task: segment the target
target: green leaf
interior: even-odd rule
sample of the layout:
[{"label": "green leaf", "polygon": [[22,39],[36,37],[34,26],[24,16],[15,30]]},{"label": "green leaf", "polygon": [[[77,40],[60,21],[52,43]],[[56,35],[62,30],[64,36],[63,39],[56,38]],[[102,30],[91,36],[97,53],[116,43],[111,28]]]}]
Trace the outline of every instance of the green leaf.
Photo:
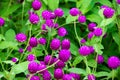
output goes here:
[{"label": "green leaf", "polygon": [[43,2],[47,5],[48,5],[48,1],[47,0],[43,0]]},{"label": "green leaf", "polygon": [[78,18],[78,16],[74,16],[68,15],[66,19],[66,24],[70,23],[77,20]]},{"label": "green leaf", "polygon": [[4,75],[4,73],[2,72],[0,72],[0,77],[1,79]]},{"label": "green leaf", "polygon": [[6,61],[3,61],[4,63],[14,65],[15,63],[10,60]]},{"label": "green leaf", "polygon": [[97,77],[103,77],[111,75],[110,74],[110,73],[103,71],[99,72],[96,72],[95,75]]},{"label": "green leaf", "polygon": [[83,57],[81,56],[77,56],[73,62],[73,66],[75,66],[80,63],[83,59]]},{"label": "green leaf", "polygon": [[93,46],[95,50],[95,52],[99,53],[97,54],[102,54],[104,52],[100,49],[104,49],[103,45],[100,43],[96,43],[98,44],[94,44]]},{"label": "green leaf", "polygon": [[5,34],[5,37],[7,41],[15,41],[15,31],[13,29],[9,29]]},{"label": "green leaf", "polygon": [[0,35],[0,41],[3,40],[5,40],[5,38],[1,33]]},{"label": "green leaf", "polygon": [[79,74],[87,75],[86,71],[84,69],[78,68],[71,68],[67,70],[70,72],[71,72]]},{"label": "green leaf", "polygon": [[102,5],[106,5],[110,7],[112,7],[112,3],[108,0],[96,0],[96,2],[98,2],[102,4]]},{"label": "green leaf", "polygon": [[71,54],[75,55],[76,57],[78,54],[78,49],[76,45],[71,42],[71,47],[70,48]]},{"label": "green leaf", "polygon": [[11,74],[12,73],[18,74],[26,71],[28,67],[29,62],[27,61],[25,62],[23,62],[19,64],[13,66],[11,70]]},{"label": "green leaf", "polygon": [[92,59],[88,61],[88,66],[95,68],[97,67],[97,61],[96,63],[95,59]]},{"label": "green leaf", "polygon": [[59,0],[54,1],[52,0],[48,0],[48,5],[51,10],[54,10],[58,8],[59,4]]}]

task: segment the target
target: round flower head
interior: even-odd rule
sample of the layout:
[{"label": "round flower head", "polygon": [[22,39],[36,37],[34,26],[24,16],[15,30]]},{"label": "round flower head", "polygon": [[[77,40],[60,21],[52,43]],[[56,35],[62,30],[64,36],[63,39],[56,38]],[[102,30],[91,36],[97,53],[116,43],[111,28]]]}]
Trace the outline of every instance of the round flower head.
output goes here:
[{"label": "round flower head", "polygon": [[19,48],[19,53],[23,53],[25,51],[21,48]]},{"label": "round flower head", "polygon": [[72,8],[72,10],[71,8],[69,12],[71,16],[77,16],[79,13],[79,9],[75,8]]},{"label": "round flower head", "polygon": [[96,80],[95,76],[92,74],[88,74],[88,80]]},{"label": "round flower head", "polygon": [[101,36],[103,32],[102,29],[103,28],[96,28],[93,33],[94,33],[95,36]]},{"label": "round flower head", "polygon": [[16,58],[12,58],[12,62],[17,62],[19,60]]},{"label": "round flower head", "polygon": [[29,61],[34,61],[36,57],[35,56],[34,54],[28,54],[27,59]]},{"label": "round flower head", "polygon": [[[45,64],[40,64],[38,65],[38,71],[41,71],[41,72],[38,73],[42,74],[48,70],[46,70],[46,65]],[[42,71],[41,70],[42,70]]]},{"label": "round flower head", "polygon": [[58,79],[62,79],[64,73],[63,73],[62,69],[58,69],[60,68],[54,70],[54,78]]},{"label": "round flower head", "polygon": [[38,40],[39,44],[44,45],[46,44],[46,38],[41,38]]},{"label": "round flower head", "polygon": [[88,26],[89,31],[94,31],[94,27],[98,26],[95,24],[97,23],[91,22],[93,23],[89,23]]},{"label": "round flower head", "polygon": [[52,56],[50,55],[48,55],[44,57],[44,61],[46,65],[49,64],[51,65],[54,61]]},{"label": "round flower head", "polygon": [[72,76],[68,75],[70,74],[65,74],[64,73],[63,78],[62,80],[72,80]]},{"label": "round flower head", "polygon": [[109,8],[106,8],[104,9],[103,14],[105,17],[106,18],[112,18],[113,14],[114,16],[115,10],[114,9],[107,7]]},{"label": "round flower head", "polygon": [[111,56],[108,60],[107,64],[108,62],[108,67],[112,68],[110,69],[115,69],[119,67],[120,65],[120,59],[119,58],[115,56]]},{"label": "round flower head", "polygon": [[31,37],[29,43],[30,46],[32,47],[36,47],[38,43],[37,44],[37,39],[35,37]]},{"label": "round flower head", "polygon": [[54,14],[58,17],[62,17],[64,14],[63,10],[60,8],[56,8],[58,9],[54,10]]},{"label": "round flower head", "polygon": [[58,23],[54,23],[54,26],[52,27],[57,28],[59,27],[59,24]]},{"label": "round flower head", "polygon": [[40,64],[45,65],[45,62],[44,61],[40,61]]},{"label": "round flower head", "polygon": [[50,20],[51,19],[55,19],[56,17],[57,16],[53,13],[55,12],[51,12]]},{"label": "round flower head", "polygon": [[85,23],[86,21],[86,17],[84,16],[80,16],[79,15],[78,20],[80,23]]},{"label": "round flower head", "polygon": [[91,39],[94,35],[94,33],[93,32],[89,32],[88,37],[88,39]]},{"label": "round flower head", "polygon": [[3,18],[0,17],[0,27],[4,25],[5,22]]},{"label": "round flower head", "polygon": [[27,38],[25,34],[23,33],[18,33],[16,36],[16,40],[19,42],[25,42]]},{"label": "round flower head", "polygon": [[116,0],[117,3],[120,4],[120,0]]},{"label": "round flower head", "polygon": [[67,31],[64,27],[60,27],[57,32],[59,36],[64,37],[67,33]]},{"label": "round flower head", "polygon": [[90,53],[94,53],[94,51],[95,51],[93,46],[89,46],[90,52]]},{"label": "round flower head", "polygon": [[28,69],[30,73],[36,73],[38,69],[38,63],[34,61],[31,61],[28,65]]},{"label": "round flower head", "polygon": [[37,14],[33,13],[32,12],[29,16],[29,21],[33,24],[37,24],[40,20],[39,16]]},{"label": "round flower head", "polygon": [[71,52],[69,50],[63,49],[64,50],[60,50],[59,55],[59,59],[64,62],[66,62],[70,59],[71,55]]},{"label": "round flower head", "polygon": [[104,62],[104,57],[102,55],[98,55],[97,58],[97,63],[100,64]]},{"label": "round flower head", "polygon": [[44,10],[42,13],[43,20],[44,18],[46,20],[51,18],[51,12],[47,10]]},{"label": "round flower head", "polygon": [[47,28],[47,25],[46,24],[42,24],[41,29],[41,30],[45,30],[46,32]]},{"label": "round flower head", "polygon": [[[64,68],[65,67],[65,63],[64,62],[60,60],[57,64],[55,64],[55,67],[58,68]],[[56,62],[58,59],[57,58],[53,61]]]},{"label": "round flower head", "polygon": [[54,26],[54,23],[52,19],[47,19],[45,22],[46,25],[51,28],[52,27]]},{"label": "round flower head", "polygon": [[82,38],[80,42],[84,44],[86,41],[84,38],[83,39]]},{"label": "round flower head", "polygon": [[32,8],[35,10],[39,10],[40,9],[42,5],[40,1],[38,0],[34,0],[32,3]]},{"label": "round flower head", "polygon": [[43,73],[43,80],[51,80],[51,74],[47,71]]},{"label": "round flower head", "polygon": [[72,76],[75,80],[80,80],[80,75],[76,73],[71,73],[68,75]]},{"label": "round flower head", "polygon": [[50,47],[52,50],[56,50],[59,49],[60,45],[60,40],[56,38],[55,38],[51,41],[50,46]]},{"label": "round flower head", "polygon": [[89,55],[91,52],[90,48],[87,46],[81,46],[79,50],[80,55],[85,56]]},{"label": "round flower head", "polygon": [[70,47],[70,41],[68,39],[64,39],[61,44],[62,49],[69,49]]},{"label": "round flower head", "polygon": [[33,76],[29,79],[32,80],[40,80],[39,76]]},{"label": "round flower head", "polygon": [[27,49],[28,52],[31,52],[32,51],[32,47],[30,46],[28,46]]}]

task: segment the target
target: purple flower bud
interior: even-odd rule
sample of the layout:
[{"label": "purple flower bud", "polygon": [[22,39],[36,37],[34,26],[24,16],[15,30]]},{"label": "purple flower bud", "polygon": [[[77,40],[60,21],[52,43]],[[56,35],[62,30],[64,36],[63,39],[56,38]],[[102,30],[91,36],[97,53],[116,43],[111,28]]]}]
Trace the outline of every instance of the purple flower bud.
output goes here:
[{"label": "purple flower bud", "polygon": [[58,23],[54,23],[54,26],[52,27],[57,28],[59,27],[59,24]]},{"label": "purple flower bud", "polygon": [[33,24],[37,24],[40,20],[40,19],[38,15],[34,13],[33,13],[29,15],[29,21]]},{"label": "purple flower bud", "polygon": [[51,41],[50,46],[50,47],[52,50],[56,50],[59,49],[60,45],[60,40],[56,38],[55,38]]},{"label": "purple flower bud", "polygon": [[69,12],[71,16],[77,16],[79,13],[79,9],[75,8],[72,8],[72,10],[71,8]]},{"label": "purple flower bud", "polygon": [[25,51],[21,48],[19,48],[19,53],[23,53]]},{"label": "purple flower bud", "polygon": [[39,0],[34,0],[32,3],[32,8],[35,10],[39,10],[41,8],[42,4]]},{"label": "purple flower bud", "polygon": [[83,37],[80,42],[84,44],[86,41]]},{"label": "purple flower bud", "polygon": [[35,37],[31,37],[29,43],[30,46],[32,47],[36,47],[38,43],[36,38]]},{"label": "purple flower bud", "polygon": [[79,15],[78,20],[80,23],[85,23],[86,21],[86,17],[84,16],[80,16]]},{"label": "purple flower bud", "polygon": [[52,19],[47,19],[45,22],[46,25],[51,28],[54,26],[54,23]]},{"label": "purple flower bud", "polygon": [[66,62],[70,59],[71,55],[71,52],[69,50],[63,49],[64,50],[60,50],[59,55],[59,59],[64,62]]},{"label": "purple flower bud", "polygon": [[51,80],[51,74],[47,71],[43,73],[43,80]]},{"label": "purple flower bud", "polygon": [[80,80],[80,75],[76,73],[71,73],[68,75],[72,76],[75,80]]},{"label": "purple flower bud", "polygon": [[32,47],[30,46],[28,46],[27,49],[28,52],[31,52],[32,51]]},{"label": "purple flower bud", "polygon": [[50,20],[51,19],[55,19],[56,17],[57,16],[53,13],[55,12],[51,12]]},{"label": "purple flower bud", "polygon": [[120,4],[120,0],[116,0],[117,3]]},{"label": "purple flower bud", "polygon": [[107,64],[108,62],[108,67],[112,69],[115,69],[119,67],[120,65],[120,59],[119,58],[115,56],[110,56],[112,57],[109,57],[108,61]]},{"label": "purple flower bud", "polygon": [[4,19],[0,17],[0,27],[4,25],[5,23]]},{"label": "purple flower bud", "polygon": [[25,42],[27,38],[25,34],[23,33],[18,33],[15,38],[17,38],[15,39],[19,42]]},{"label": "purple flower bud", "polygon": [[95,36],[101,36],[103,32],[102,29],[103,28],[96,28],[93,33],[94,33]]},{"label": "purple flower bud", "polygon": [[38,40],[39,44],[44,45],[46,44],[46,38],[41,38]]},{"label": "purple flower bud", "polygon": [[62,49],[69,49],[70,47],[70,41],[68,39],[64,39],[61,44]]},{"label": "purple flower bud", "polygon": [[50,64],[50,65],[54,63],[53,57],[50,55],[48,55],[44,57],[44,61],[46,65],[49,64]]},{"label": "purple flower bud", "polygon": [[32,80],[40,80],[39,76],[33,76],[29,79]]},{"label": "purple flower bud", "polygon": [[51,18],[51,12],[47,10],[44,10],[42,13],[43,20],[44,18],[46,20]]},{"label": "purple flower bud", "polygon": [[94,35],[94,33],[93,32],[89,32],[88,37],[90,40]]},{"label": "purple flower bud", "polygon": [[85,56],[89,55],[91,52],[90,48],[87,46],[81,46],[79,50],[80,55]]},{"label": "purple flower bud", "polygon": [[18,60],[18,59],[14,57],[13,59],[12,57],[12,62],[17,62]]},{"label": "purple flower bud", "polygon": [[92,74],[88,74],[88,80],[96,80],[95,76]]},{"label": "purple flower bud", "polygon": [[59,36],[64,37],[67,33],[67,31],[64,27],[60,27],[57,32]]},{"label": "purple flower bud", "polygon": [[102,55],[98,55],[97,58],[97,62],[98,64],[102,64],[104,61],[104,57]]},{"label": "purple flower bud", "polygon": [[56,8],[58,9],[54,10],[54,14],[58,17],[62,17],[64,14],[63,10],[60,8]]},{"label": "purple flower bud", "polygon": [[47,27],[46,29],[47,25],[46,24],[42,24],[41,29],[42,30],[47,30]]},{"label": "purple flower bud", "polygon": [[62,79],[64,73],[63,73],[62,69],[58,69],[60,68],[54,70],[54,78],[58,79]]},{"label": "purple flower bud", "polygon": [[30,73],[36,73],[38,69],[38,63],[34,61],[31,61],[28,65],[28,69]]},{"label": "purple flower bud", "polygon": [[105,17],[106,18],[112,18],[113,14],[114,16],[115,10],[111,8],[105,8],[103,12],[103,14]]},{"label": "purple flower bud", "polygon": [[29,61],[34,61],[36,57],[35,56],[34,54],[28,54],[27,59]]},{"label": "purple flower bud", "polygon": [[72,76],[71,76],[68,74],[64,74],[63,79],[61,80],[72,80]]},{"label": "purple flower bud", "polygon": [[89,23],[88,26],[89,31],[94,31],[94,27],[98,26],[95,24],[97,23],[91,22],[93,23]]}]

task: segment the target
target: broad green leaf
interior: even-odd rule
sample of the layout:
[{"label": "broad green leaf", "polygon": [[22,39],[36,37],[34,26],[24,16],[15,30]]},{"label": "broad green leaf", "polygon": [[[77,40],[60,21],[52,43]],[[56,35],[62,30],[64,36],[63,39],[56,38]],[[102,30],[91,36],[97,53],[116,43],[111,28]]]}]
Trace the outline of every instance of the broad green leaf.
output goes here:
[{"label": "broad green leaf", "polygon": [[71,54],[75,55],[76,57],[79,53],[78,52],[78,49],[76,45],[72,43],[71,42],[71,47],[70,48]]},{"label": "broad green leaf", "polygon": [[15,31],[13,29],[9,29],[5,34],[6,41],[15,41]]},{"label": "broad green leaf", "polygon": [[5,40],[5,38],[1,33],[0,35],[0,41],[3,40]]},{"label": "broad green leaf", "polygon": [[1,79],[4,75],[4,73],[2,72],[0,72],[0,77]]},{"label": "broad green leaf", "polygon": [[48,5],[48,1],[47,0],[43,0],[43,2],[47,5]]},{"label": "broad green leaf", "polygon": [[101,3],[102,5],[106,5],[110,7],[112,7],[112,3],[108,0],[94,0],[97,2]]},{"label": "broad green leaf", "polygon": [[88,66],[95,68],[97,67],[97,61],[96,63],[95,59],[92,59],[88,61]]},{"label": "broad green leaf", "polygon": [[59,0],[54,1],[52,0],[48,0],[48,5],[51,10],[56,10],[54,9],[58,8],[59,4]]},{"label": "broad green leaf", "polygon": [[83,57],[81,56],[77,56],[73,62],[73,66],[75,66],[80,63],[83,59]]},{"label": "broad green leaf", "polygon": [[78,16],[74,16],[68,15],[66,19],[66,24],[70,23],[77,20]]},{"label": "broad green leaf", "polygon": [[4,63],[14,65],[15,63],[10,60],[6,61],[3,61]]},{"label": "broad green leaf", "polygon": [[94,44],[93,46],[95,50],[95,52],[99,53],[97,54],[102,54],[103,53],[102,49],[104,49],[103,45],[100,43],[96,43],[98,44]]},{"label": "broad green leaf", "polygon": [[95,75],[97,77],[103,77],[111,75],[110,74],[110,73],[103,71],[99,71],[101,72],[96,72]]}]

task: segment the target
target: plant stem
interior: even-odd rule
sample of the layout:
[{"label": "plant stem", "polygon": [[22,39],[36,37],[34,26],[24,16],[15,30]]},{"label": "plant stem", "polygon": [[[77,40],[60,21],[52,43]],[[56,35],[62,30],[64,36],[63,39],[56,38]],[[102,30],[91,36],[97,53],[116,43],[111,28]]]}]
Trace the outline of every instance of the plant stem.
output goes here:
[{"label": "plant stem", "polygon": [[2,63],[1,57],[0,59],[0,63],[2,67],[3,71],[5,71],[5,69]]},{"label": "plant stem", "polygon": [[91,73],[90,70],[90,68],[89,68],[86,56],[84,58],[84,62],[86,65],[86,69],[89,75]]},{"label": "plant stem", "polygon": [[22,8],[22,28],[23,26],[23,21],[24,13],[24,9],[25,1],[23,1]]},{"label": "plant stem", "polygon": [[112,80],[114,80],[114,69],[112,69]]},{"label": "plant stem", "polygon": [[5,60],[7,60],[10,55],[14,49],[11,49],[11,50],[8,54]]}]

